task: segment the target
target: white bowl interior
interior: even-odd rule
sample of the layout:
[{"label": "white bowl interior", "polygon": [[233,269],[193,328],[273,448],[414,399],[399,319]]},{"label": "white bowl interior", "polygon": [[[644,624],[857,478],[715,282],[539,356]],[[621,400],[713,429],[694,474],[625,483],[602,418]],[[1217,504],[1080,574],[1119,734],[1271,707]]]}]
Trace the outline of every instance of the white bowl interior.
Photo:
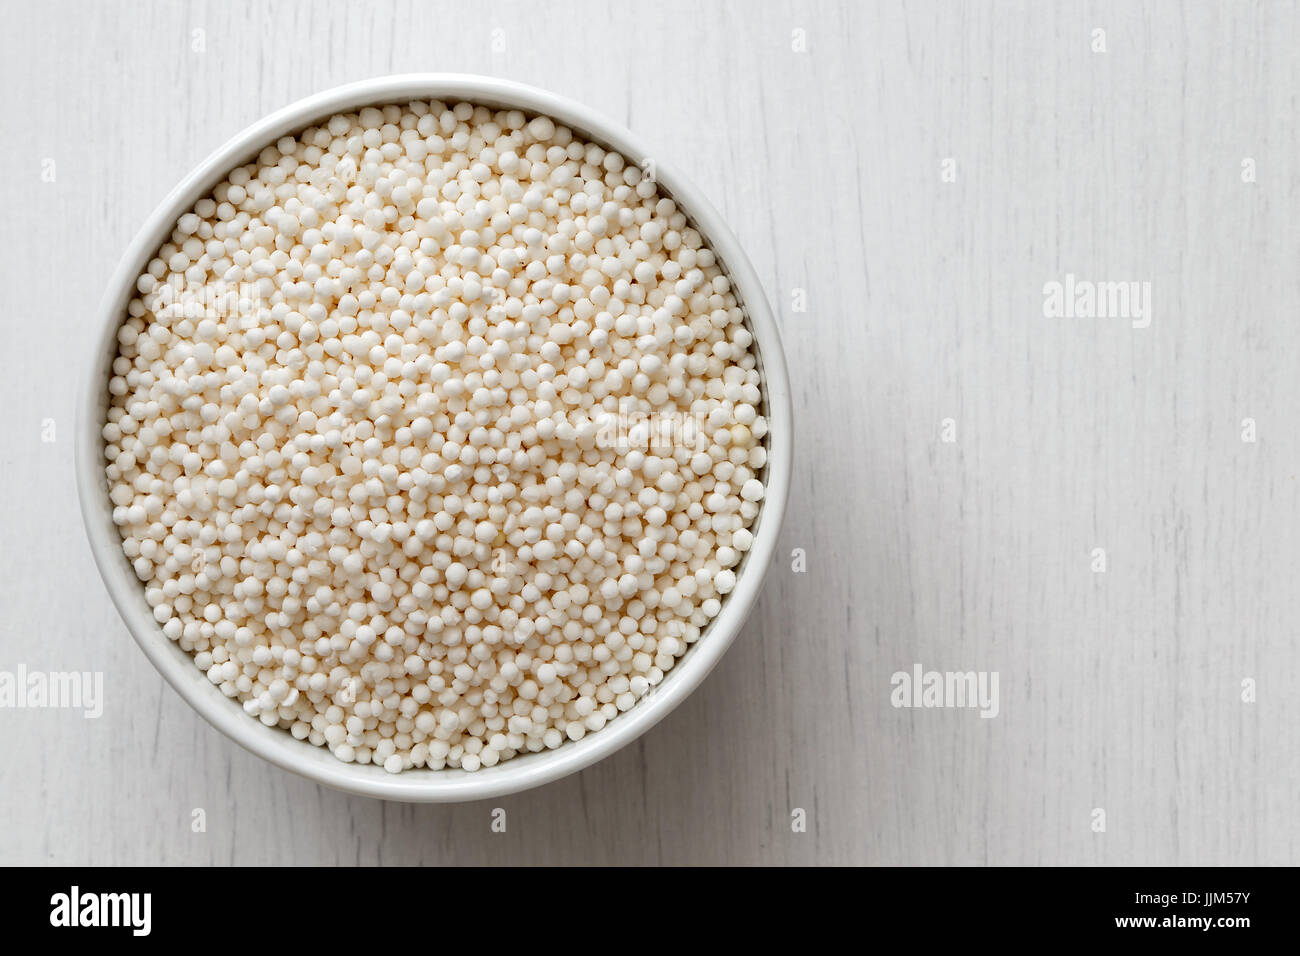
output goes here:
[{"label": "white bowl interior", "polygon": [[143,589],[121,547],[104,474],[102,427],[107,415],[109,370],[117,351],[116,333],[134,291],[134,282],[172,230],[177,219],[233,169],[282,136],[296,133],[332,115],[366,106],[422,100],[464,101],[548,115],[593,142],[615,149],[637,164],[651,156],[629,132],[582,106],[536,88],[490,78],[452,74],[413,74],[379,78],[339,87],[294,103],[249,127],[207,158],[167,196],[135,237],[110,280],[98,312],[94,348],[78,401],[77,480],[83,516],[95,559],[111,597],[138,644],[165,678],[204,718],[243,747],[285,769],[348,792],[411,802],[461,801],[503,795],[546,783],[594,763],[640,736],[681,702],[708,674],[739,631],[759,593],[763,576],[773,557],[786,503],[792,459],[792,411],[785,361],[777,329],[761,285],[736,239],[714,209],[685,179],[656,159],[655,174],[661,193],[672,197],[717,254],[746,313],[763,382],[763,413],[769,422],[766,494],[752,529],[755,541],[738,568],[738,583],[704,633],[649,694],[598,732],[553,750],[526,754],[471,773],[456,769],[411,771],[393,775],[376,765],[344,764],[329,752],[251,718],[210,683],[188,653],[164,636],[145,599]]}]

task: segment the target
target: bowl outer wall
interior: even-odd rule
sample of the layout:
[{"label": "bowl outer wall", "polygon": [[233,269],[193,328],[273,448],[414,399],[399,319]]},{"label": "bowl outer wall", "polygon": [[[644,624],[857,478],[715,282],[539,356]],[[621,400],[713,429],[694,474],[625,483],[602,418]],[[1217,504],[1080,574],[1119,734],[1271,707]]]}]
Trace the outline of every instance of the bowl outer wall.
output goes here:
[{"label": "bowl outer wall", "polygon": [[509,81],[462,74],[404,74],[351,83],[302,99],[251,125],[207,157],[171,191],[138,231],[112,276],[98,310],[88,374],[79,376],[76,464],[78,492],[88,539],[105,586],[134,639],[169,684],[207,721],[242,747],[282,768],[345,792],[405,802],[458,802],[505,795],[545,784],[584,768],[628,744],[661,720],[704,680],[736,636],[754,604],[775,552],[789,489],[793,447],[791,395],[780,336],[760,282],[738,241],[712,205],[669,165],[655,159],[655,177],[661,192],[673,198],[719,257],[746,312],[763,380],[765,414],[770,424],[764,500],[753,529],[754,543],[739,569],[737,585],[699,639],[646,697],[601,730],[551,751],[528,753],[472,773],[454,769],[389,774],[378,765],[347,764],[319,748],[249,717],[194,665],[192,656],[162,634],[121,545],[104,476],[102,426],[106,419],[110,365],[117,352],[116,334],[141,272],[170,234],[177,219],[236,167],[251,160],[265,146],[333,115],[367,106],[423,100],[460,101],[547,115],[590,141],[613,148],[638,165],[652,156],[630,132],[578,103],[536,88]]}]

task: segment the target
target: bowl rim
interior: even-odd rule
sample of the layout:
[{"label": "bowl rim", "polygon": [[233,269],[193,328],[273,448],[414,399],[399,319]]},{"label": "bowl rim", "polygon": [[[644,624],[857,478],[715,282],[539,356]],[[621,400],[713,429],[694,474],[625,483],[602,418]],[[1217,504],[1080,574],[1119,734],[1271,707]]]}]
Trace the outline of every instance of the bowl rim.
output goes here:
[{"label": "bowl rim", "polygon": [[[540,88],[493,77],[452,73],[415,73],[381,76],[337,86],[293,102],[243,129],[203,159],[169,192],[139,228],[108,281],[96,315],[92,349],[78,376],[75,470],[83,522],[97,568],[111,598],[136,643],[171,687],[212,726],[247,750],[283,769],[350,794],[417,803],[459,802],[506,795],[549,783],[589,766],[632,742],[671,712],[703,681],[736,637],[756,600],[776,549],[788,495],[793,453],[792,404],[782,342],[762,285],[736,237],[706,198],[683,176],[648,150],[632,132],[584,105]],[[251,718],[194,665],[192,656],[164,635],[144,599],[143,589],[122,549],[104,476],[102,427],[108,404],[107,383],[121,320],[141,272],[170,233],[176,220],[230,171],[282,136],[296,133],[335,113],[354,111],[362,107],[420,100],[460,101],[547,115],[591,141],[613,148],[638,165],[653,157],[655,178],[662,192],[675,200],[718,255],[745,310],[763,379],[765,412],[769,422],[766,494],[753,528],[754,542],[740,566],[737,584],[703,634],[651,692],[599,731],[551,750],[525,754],[471,773],[456,769],[389,774],[376,764],[343,763],[329,752]]]}]

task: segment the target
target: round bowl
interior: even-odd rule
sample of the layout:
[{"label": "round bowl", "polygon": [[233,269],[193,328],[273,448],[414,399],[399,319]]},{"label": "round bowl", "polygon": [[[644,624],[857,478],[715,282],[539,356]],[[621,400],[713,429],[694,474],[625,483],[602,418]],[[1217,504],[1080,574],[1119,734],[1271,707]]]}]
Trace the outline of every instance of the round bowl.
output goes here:
[{"label": "round bowl", "polygon": [[333,115],[367,106],[418,100],[465,101],[547,115],[590,140],[614,149],[638,165],[653,156],[630,132],[578,103],[536,88],[492,78],[457,74],[412,74],[383,77],[345,85],[305,98],[251,125],[205,159],[164,199],[138,232],[109,281],[95,321],[89,367],[80,379],[76,455],[77,482],[83,518],[98,568],[113,601],[140,648],[173,688],[214,727],[248,750],[282,768],[346,792],[408,802],[454,802],[498,796],[541,785],[591,765],[631,742],[661,720],[704,680],[739,632],[759,593],[764,574],[773,559],[788,492],[792,455],[792,408],[782,346],[762,286],[735,237],[705,198],[669,165],[655,158],[655,177],[662,193],[672,197],[716,252],[747,315],[764,384],[764,413],[769,421],[766,494],[753,528],[754,542],[738,570],[738,583],[704,633],[649,694],[598,732],[551,750],[524,754],[472,773],[457,769],[415,770],[390,775],[381,766],[342,763],[329,752],[251,718],[207,679],[189,654],[161,633],[123,549],[112,511],[104,469],[102,427],[107,418],[109,369],[117,350],[116,336],[140,273],[169,235],[178,217],[209,192],[231,169],[252,159],[263,147]]}]

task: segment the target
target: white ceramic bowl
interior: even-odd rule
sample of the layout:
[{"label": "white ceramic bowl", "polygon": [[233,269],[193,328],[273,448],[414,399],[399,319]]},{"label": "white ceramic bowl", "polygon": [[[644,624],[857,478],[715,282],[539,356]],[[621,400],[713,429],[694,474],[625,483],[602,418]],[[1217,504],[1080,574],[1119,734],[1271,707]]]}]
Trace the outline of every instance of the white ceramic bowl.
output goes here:
[{"label": "white ceramic bowl", "polygon": [[[717,212],[695,188],[624,129],[579,104],[535,88],[491,78],[456,74],[411,74],[378,78],[346,85],[303,99],[248,127],[209,156],[167,196],[136,235],[109,282],[95,321],[93,353],[81,384],[76,455],[79,496],[88,537],[106,587],[137,643],[174,689],[210,723],[240,745],[280,767],[341,790],[381,798],[415,802],[465,801],[507,794],[550,782],[589,765],[630,743],[669,713],[707,676],[738,633],[758,595],[766,569],[772,561],[787,498],[792,455],[792,409],[782,347],[762,286],[738,243]],[[676,200],[719,257],[747,314],[764,381],[765,414],[770,423],[765,497],[753,529],[755,541],[739,569],[738,583],[709,627],[652,692],[600,731],[550,751],[522,755],[476,772],[415,770],[393,775],[376,765],[346,764],[330,753],[248,716],[204,676],[189,654],[164,636],[145,600],[142,587],[123,552],[112,514],[104,470],[102,428],[106,419],[110,365],[117,349],[116,336],[138,277],[183,214],[237,166],[250,160],[265,146],[338,113],[376,105],[418,100],[466,101],[548,115],[588,139],[614,149],[636,164],[653,156],[660,191]]]}]

